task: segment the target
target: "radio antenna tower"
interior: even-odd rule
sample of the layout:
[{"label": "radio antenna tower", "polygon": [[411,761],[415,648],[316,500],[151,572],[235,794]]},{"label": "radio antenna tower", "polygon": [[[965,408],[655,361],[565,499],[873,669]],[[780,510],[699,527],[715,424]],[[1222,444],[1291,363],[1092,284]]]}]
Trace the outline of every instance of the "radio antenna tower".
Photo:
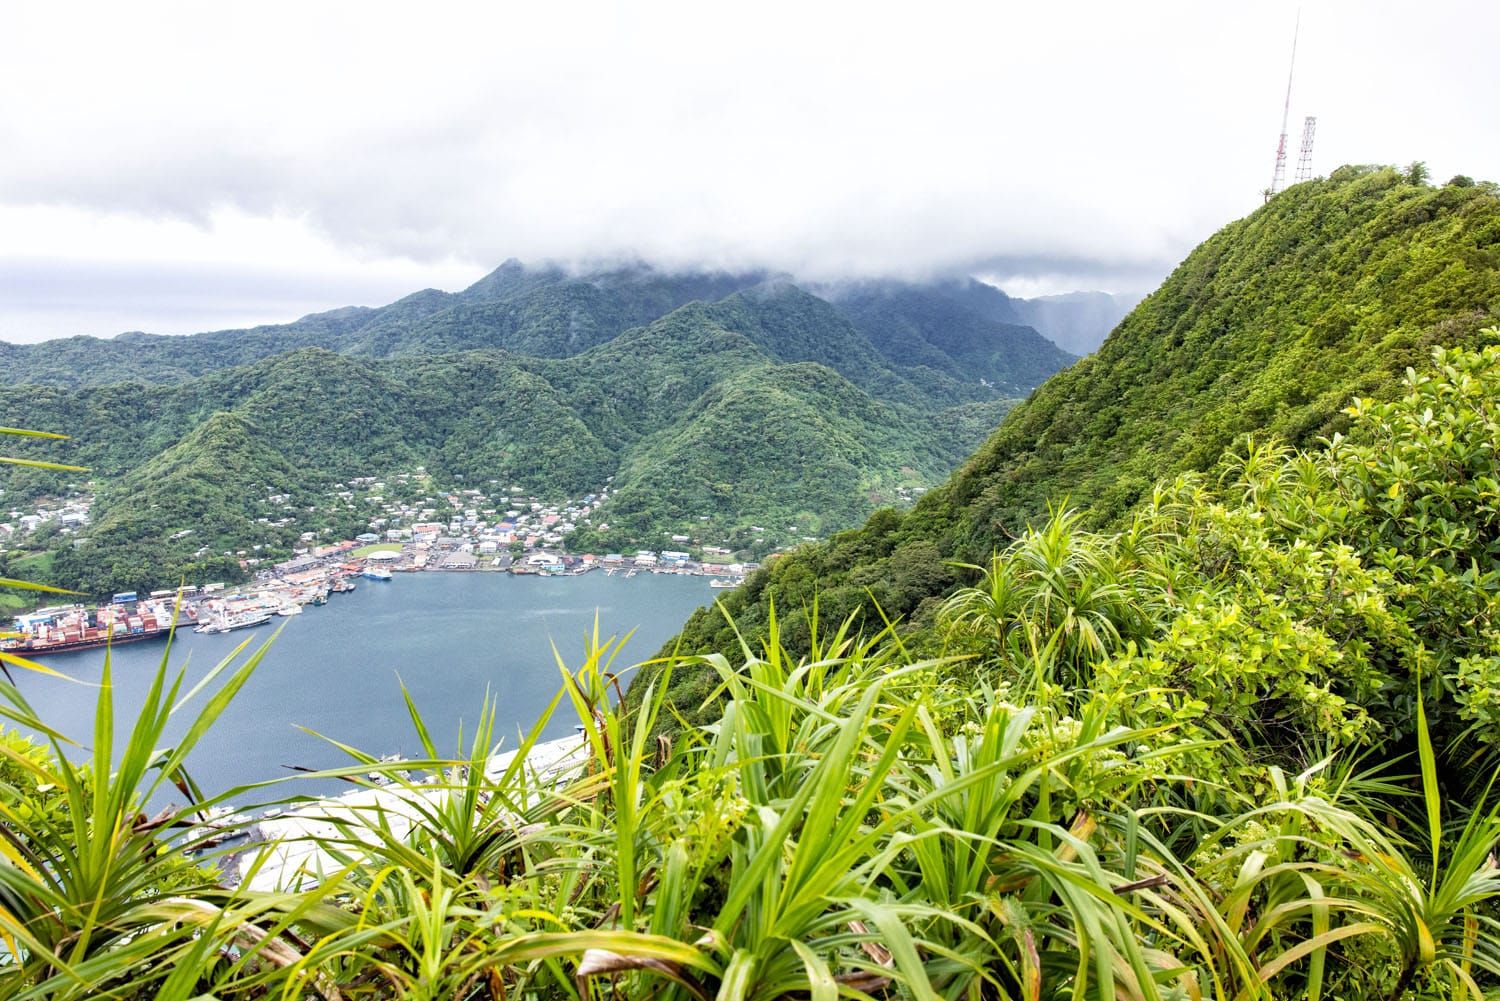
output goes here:
[{"label": "radio antenna tower", "polygon": [[1299,7],[1294,28],[1294,35],[1282,126],[1277,151],[1272,184],[1268,190],[1268,198],[1281,191],[1284,186],[1286,165],[1289,113],[1298,34],[1300,30],[1300,9]]},{"label": "radio antenna tower", "polygon": [[1298,163],[1295,175],[1295,182],[1309,181],[1313,176],[1311,162],[1316,124],[1316,116],[1305,116]]}]

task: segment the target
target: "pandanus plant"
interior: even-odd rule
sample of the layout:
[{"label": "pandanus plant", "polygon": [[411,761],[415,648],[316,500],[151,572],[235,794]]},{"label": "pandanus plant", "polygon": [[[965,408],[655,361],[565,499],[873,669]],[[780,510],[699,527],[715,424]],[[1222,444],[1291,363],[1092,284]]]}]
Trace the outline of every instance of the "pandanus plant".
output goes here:
[{"label": "pandanus plant", "polygon": [[[23,753],[11,742],[0,746],[25,786],[0,788],[0,937],[9,961],[0,964],[0,995],[17,998],[127,997],[182,974],[173,969],[189,959],[204,972],[233,952],[245,963],[283,969],[299,955],[289,928],[294,921],[307,927],[340,926],[346,917],[313,895],[251,894],[219,884],[209,848],[231,825],[209,821],[209,809],[256,787],[243,787],[206,797],[187,773],[186,759],[248,679],[270,644],[248,653],[246,641],[189,688],[185,668],[169,672],[170,643],[123,742],[117,740],[111,658],[106,654],[89,747],[81,747],[40,719],[16,684],[0,681],[0,717],[43,738],[44,753]],[[148,815],[149,806],[174,791],[186,801]]]}]

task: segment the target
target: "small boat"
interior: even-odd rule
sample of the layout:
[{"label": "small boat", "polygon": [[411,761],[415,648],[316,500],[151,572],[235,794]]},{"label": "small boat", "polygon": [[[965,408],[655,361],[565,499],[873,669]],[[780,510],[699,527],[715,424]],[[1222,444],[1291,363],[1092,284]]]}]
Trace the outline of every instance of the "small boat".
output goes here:
[{"label": "small boat", "polygon": [[625,575],[626,579],[632,578],[636,575],[638,571],[634,569],[630,569]]},{"label": "small boat", "polygon": [[303,607],[295,603],[288,602],[279,606],[276,610],[276,614],[284,617],[289,616],[298,615],[302,613]]},{"label": "small boat", "polygon": [[[392,774],[397,778],[410,781],[411,773],[407,770],[395,770],[394,773],[383,771],[374,771],[367,773],[367,778],[372,782],[379,785],[385,785],[393,781]],[[388,754],[380,757],[378,763],[384,765],[402,762],[406,760],[401,754]]]},{"label": "small boat", "polygon": [[731,589],[737,587],[739,582],[735,581],[725,580],[715,578],[710,583],[710,587],[717,589]]}]

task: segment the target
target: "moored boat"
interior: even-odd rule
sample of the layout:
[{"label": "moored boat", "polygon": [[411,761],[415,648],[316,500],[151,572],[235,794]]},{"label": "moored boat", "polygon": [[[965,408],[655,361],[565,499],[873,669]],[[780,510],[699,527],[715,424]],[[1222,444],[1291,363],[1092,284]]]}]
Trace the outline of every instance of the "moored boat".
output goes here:
[{"label": "moored boat", "polygon": [[273,613],[260,609],[251,609],[242,612],[213,616],[201,622],[195,631],[206,634],[215,634],[262,625],[270,621]]}]

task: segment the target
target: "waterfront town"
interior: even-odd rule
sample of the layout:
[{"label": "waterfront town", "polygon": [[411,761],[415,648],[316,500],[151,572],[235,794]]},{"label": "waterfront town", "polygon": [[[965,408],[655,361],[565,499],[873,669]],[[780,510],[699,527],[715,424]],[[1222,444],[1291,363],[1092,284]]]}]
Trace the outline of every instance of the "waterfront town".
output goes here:
[{"label": "waterfront town", "polygon": [[[716,588],[734,588],[760,563],[743,559],[727,545],[706,544],[688,535],[670,535],[671,548],[602,554],[569,552],[566,542],[580,524],[588,523],[608,496],[608,486],[572,500],[547,504],[514,488],[495,497],[473,488],[433,493],[422,469],[389,478],[359,477],[335,484],[326,501],[330,508],[368,513],[364,531],[351,538],[323,540],[326,529],[309,528],[299,534],[289,556],[277,560],[270,546],[255,545],[233,553],[250,579],[238,585],[205,581],[140,594],[123,591],[93,610],[78,604],[53,605],[16,616],[16,636],[6,642],[8,650],[29,655],[84,649],[164,635],[175,621],[201,632],[225,632],[267,623],[275,617],[298,615],[307,604],[326,604],[333,595],[390,581],[398,574],[426,572],[501,572],[521,576],[573,576],[594,572],[630,578],[643,573],[706,576]],[[42,501],[29,511],[12,510],[0,527],[4,540],[47,534],[63,545],[87,529],[93,497],[83,494],[63,501]],[[261,517],[268,528],[283,529],[319,509],[293,510],[286,495],[270,495],[265,504],[286,511],[279,518]]]}]

